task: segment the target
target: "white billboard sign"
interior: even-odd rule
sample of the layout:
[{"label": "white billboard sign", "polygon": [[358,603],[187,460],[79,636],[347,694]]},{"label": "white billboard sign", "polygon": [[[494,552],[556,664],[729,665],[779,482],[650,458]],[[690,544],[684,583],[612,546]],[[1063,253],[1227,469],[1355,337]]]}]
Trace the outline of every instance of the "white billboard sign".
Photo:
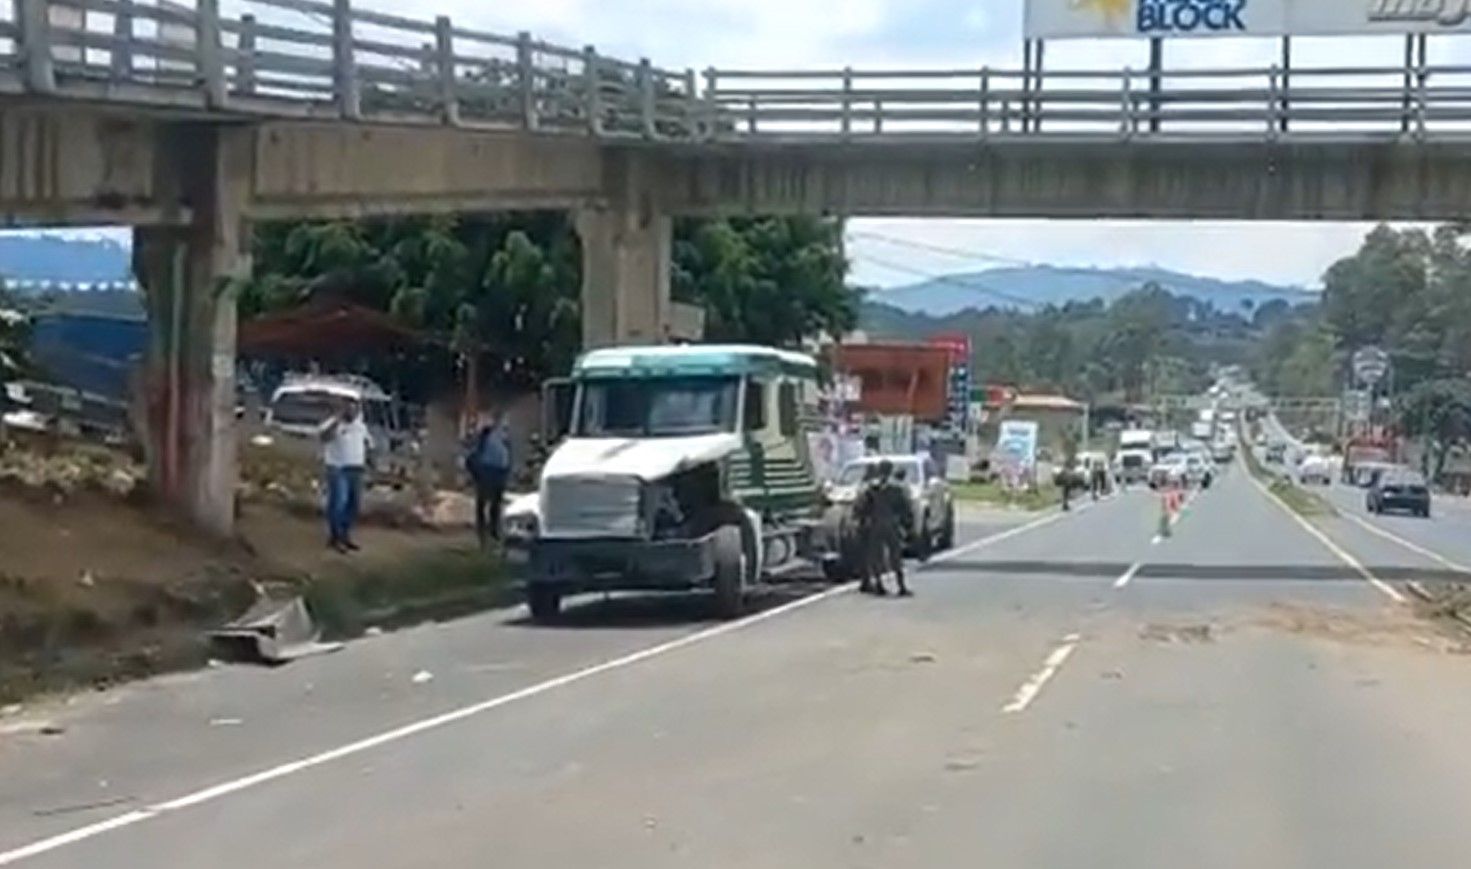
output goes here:
[{"label": "white billboard sign", "polygon": [[1471,33],[1471,0],[1027,0],[1025,31],[1028,38],[1185,37],[1234,36],[1329,36],[1428,33]]}]

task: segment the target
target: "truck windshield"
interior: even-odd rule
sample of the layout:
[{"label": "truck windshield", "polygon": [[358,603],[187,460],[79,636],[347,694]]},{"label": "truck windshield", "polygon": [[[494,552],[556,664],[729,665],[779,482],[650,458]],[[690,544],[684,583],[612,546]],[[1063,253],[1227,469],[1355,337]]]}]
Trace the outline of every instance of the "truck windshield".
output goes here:
[{"label": "truck windshield", "polygon": [[671,377],[667,378],[589,381],[582,384],[577,420],[577,435],[584,437],[675,437],[735,431],[739,378],[731,377]]}]

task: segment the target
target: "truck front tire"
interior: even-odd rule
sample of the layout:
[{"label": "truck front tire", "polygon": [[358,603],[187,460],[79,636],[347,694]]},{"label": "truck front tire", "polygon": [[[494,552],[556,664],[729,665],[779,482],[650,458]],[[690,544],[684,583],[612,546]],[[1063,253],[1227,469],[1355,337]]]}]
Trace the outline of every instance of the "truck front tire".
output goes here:
[{"label": "truck front tire", "polygon": [[721,618],[728,619],[738,618],[743,614],[748,562],[741,528],[726,525],[715,533],[714,546],[715,572],[713,582],[716,614]]}]

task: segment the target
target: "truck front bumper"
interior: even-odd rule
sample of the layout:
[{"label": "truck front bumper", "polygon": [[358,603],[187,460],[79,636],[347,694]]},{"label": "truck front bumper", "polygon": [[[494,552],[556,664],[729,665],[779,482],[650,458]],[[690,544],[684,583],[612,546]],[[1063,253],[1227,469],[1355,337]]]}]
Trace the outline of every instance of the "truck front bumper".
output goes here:
[{"label": "truck front bumper", "polygon": [[558,587],[564,593],[624,590],[685,590],[707,586],[715,576],[714,534],[690,540],[654,541],[615,539],[568,540],[542,539],[532,542],[527,550],[527,584]]}]

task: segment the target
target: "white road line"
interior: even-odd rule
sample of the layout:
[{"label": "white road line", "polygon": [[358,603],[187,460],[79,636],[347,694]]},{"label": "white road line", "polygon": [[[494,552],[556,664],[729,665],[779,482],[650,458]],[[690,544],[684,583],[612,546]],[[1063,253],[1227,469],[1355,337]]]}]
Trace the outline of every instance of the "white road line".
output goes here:
[{"label": "white road line", "polygon": [[[314,755],[283,764],[120,815],[0,853],[0,866],[5,866],[169,813],[182,810],[436,729],[618,669],[624,668],[729,634],[853,591],[857,583],[850,583],[735,621],[726,623],[523,688],[519,690],[388,731]],[[932,559],[929,564],[941,563],[1050,524],[1081,511],[1058,513],[977,541]]]},{"label": "white road line", "polygon": [[1012,701],[1002,708],[1002,712],[1011,716],[1024,712],[1035,700],[1047,683],[1053,678],[1075,650],[1081,639],[1080,635],[1073,634],[1064,638],[1062,644],[1052,651],[1046,660],[1043,668],[1019,688]]},{"label": "white road line", "polygon": [[1373,534],[1434,561],[1451,570],[1462,572],[1471,573],[1471,568],[1454,561],[1436,552],[1379,527],[1370,522],[1348,512],[1342,512],[1341,515]]},{"label": "white road line", "polygon": [[1296,512],[1253,475],[1251,481],[1264,495],[1323,545],[1341,561],[1356,571],[1368,582],[1377,589],[1398,603],[1407,603],[1407,598],[1400,592],[1380,579],[1371,571],[1316,526]]},{"label": "white road line", "polygon": [[1141,561],[1134,564],[1121,576],[1116,581],[1113,586],[1114,589],[1123,589],[1129,585],[1136,577],[1145,564]]},{"label": "white road line", "polygon": [[330,750],[264,770],[45,839],[0,854],[1,867],[171,812],[184,809],[426,732],[614,670],[624,668],[747,628],[852,591],[856,586],[850,583],[742,619],[717,626],[523,688],[519,690],[397,728]]}]

